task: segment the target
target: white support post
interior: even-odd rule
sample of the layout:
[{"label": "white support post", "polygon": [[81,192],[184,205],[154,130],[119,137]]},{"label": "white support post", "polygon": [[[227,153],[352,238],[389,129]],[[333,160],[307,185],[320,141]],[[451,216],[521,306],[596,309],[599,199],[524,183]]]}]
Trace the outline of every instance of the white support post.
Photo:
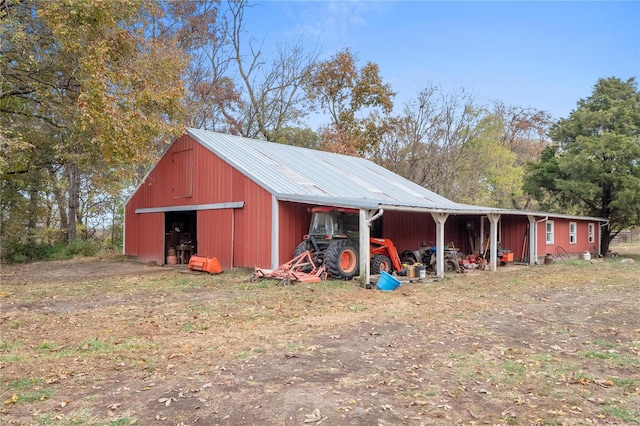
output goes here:
[{"label": "white support post", "polygon": [[529,245],[528,249],[529,253],[529,265],[534,266],[537,262],[537,224],[534,216],[528,214],[529,226]]},{"label": "white support post", "polygon": [[484,224],[485,226],[484,217],[480,215],[480,247],[479,254],[486,257],[486,253],[484,253],[485,248],[486,244],[485,235],[485,229]]},{"label": "white support post", "polygon": [[497,244],[498,246],[497,237],[497,224],[500,218],[500,214],[494,213],[489,213],[487,216],[490,222],[490,270],[495,272],[497,269]]},{"label": "white support post", "polygon": [[446,221],[448,217],[448,213],[437,213],[431,212],[432,216],[436,224],[436,275],[439,277],[443,277],[445,268],[444,265],[444,227]]},{"label": "white support post", "polygon": [[370,280],[370,235],[369,220],[372,215],[370,211],[363,209],[359,209],[359,260],[359,278],[362,287],[367,287]]}]

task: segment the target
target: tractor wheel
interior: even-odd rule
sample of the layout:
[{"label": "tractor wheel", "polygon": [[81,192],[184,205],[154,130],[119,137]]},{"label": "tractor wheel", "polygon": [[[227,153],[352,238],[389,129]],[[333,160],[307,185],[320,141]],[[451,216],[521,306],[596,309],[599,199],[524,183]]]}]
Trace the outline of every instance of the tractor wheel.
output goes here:
[{"label": "tractor wheel", "polygon": [[[294,258],[300,255],[306,251],[311,251],[313,257],[313,246],[310,241],[306,240],[299,243],[294,252],[293,258],[294,256]],[[311,265],[308,265],[301,267],[300,270],[302,272],[308,273],[312,271],[313,267]]]},{"label": "tractor wheel", "polygon": [[[409,265],[409,266],[414,264],[418,262],[417,261],[414,256],[410,255],[408,256],[406,256],[401,259],[401,263],[404,264]],[[373,272],[373,267],[372,270]]]},{"label": "tractor wheel", "polygon": [[459,264],[456,259],[446,259],[445,262],[445,272],[456,272],[456,273],[460,272],[460,268]]},{"label": "tractor wheel", "polygon": [[294,252],[293,257],[296,257],[308,250],[313,252],[313,246],[310,241],[306,240],[299,243]]},{"label": "tractor wheel", "polygon": [[346,240],[339,240],[330,244],[325,253],[324,258],[325,266],[329,274],[335,278],[347,280],[352,278],[359,272],[358,263],[358,253],[355,247]]},{"label": "tractor wheel", "polygon": [[391,273],[392,269],[392,265],[391,260],[388,256],[382,255],[374,255],[371,259],[370,266],[371,264],[371,274],[380,274],[381,271]]}]

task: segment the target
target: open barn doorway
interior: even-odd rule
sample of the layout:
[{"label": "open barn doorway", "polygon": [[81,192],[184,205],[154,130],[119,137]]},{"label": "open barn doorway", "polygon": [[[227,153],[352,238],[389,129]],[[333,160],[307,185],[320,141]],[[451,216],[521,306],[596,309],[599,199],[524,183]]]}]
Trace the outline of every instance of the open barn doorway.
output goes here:
[{"label": "open barn doorway", "polygon": [[197,252],[197,216],[196,211],[182,211],[180,212],[169,212],[165,213],[165,263],[169,265],[168,256],[176,256],[175,261],[179,264],[188,264],[190,256]]}]

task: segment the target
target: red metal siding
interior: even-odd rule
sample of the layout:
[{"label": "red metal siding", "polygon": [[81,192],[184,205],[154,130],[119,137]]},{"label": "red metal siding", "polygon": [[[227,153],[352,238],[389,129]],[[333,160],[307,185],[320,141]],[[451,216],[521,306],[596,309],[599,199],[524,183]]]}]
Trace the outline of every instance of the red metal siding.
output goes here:
[{"label": "red metal siding", "polygon": [[220,209],[218,210],[203,210],[197,212],[198,229],[197,244],[199,256],[210,257],[216,257],[224,270],[233,268],[233,240],[234,234],[233,230],[234,214],[234,209]]},{"label": "red metal siding", "polygon": [[[554,239],[553,244],[546,244],[546,222],[543,221],[538,224],[538,255],[541,257],[548,253],[555,255],[562,255],[567,254],[576,256],[587,251],[594,253],[599,253],[599,224],[596,222],[592,222],[584,220],[575,220],[560,218],[549,218],[554,224]],[[570,222],[576,222],[576,241],[574,245],[570,243],[569,227]],[[593,223],[594,227],[594,242],[590,243],[588,240],[588,229],[589,223]]]},{"label": "red metal siding", "polygon": [[393,211],[387,211],[382,215],[383,225],[383,237],[392,239],[399,252],[420,247],[421,241],[425,241],[429,245],[435,244],[435,223],[430,213],[417,213]]},{"label": "red metal siding", "polygon": [[192,197],[193,193],[193,174],[194,170],[193,159],[193,149],[188,149],[183,151],[173,152],[171,161],[172,161],[171,173],[174,177],[171,182],[172,186],[172,196],[175,198],[185,198]]},{"label": "red metal siding", "polygon": [[[185,135],[175,140],[134,194],[127,205],[126,226],[127,238],[124,253],[142,260],[159,258],[163,262],[164,213],[135,213],[136,209],[236,202],[245,202],[244,207],[233,212],[198,214],[202,221],[197,225],[198,237],[198,252],[211,251],[209,255],[222,257],[221,262],[234,262],[234,266],[251,267],[257,266],[270,267],[271,235],[271,195],[190,137]],[[221,229],[222,224],[211,217],[227,220],[234,216],[234,254],[224,252],[224,248],[229,240],[228,229]],[[189,180],[184,167],[190,160],[193,164],[192,173],[193,179]],[[151,215],[157,215],[153,232],[147,222]],[[174,197],[176,188],[181,188],[182,198]],[[192,184],[191,196],[187,196],[189,183]],[[223,253],[214,253],[219,248]]]},{"label": "red metal siding", "polygon": [[125,232],[125,254],[129,256],[136,256],[140,262],[155,262],[160,265],[164,264],[164,213],[150,213],[143,216],[134,212],[135,211],[127,206],[125,216],[126,223]]},{"label": "red metal siding", "polygon": [[[525,236],[527,232],[529,221],[526,216],[510,216],[502,214],[500,221],[500,244],[503,249],[509,249],[514,255],[514,260],[524,260],[528,258],[528,249],[529,245],[527,239],[525,250],[525,252],[523,252],[523,246],[525,246]],[[488,225],[485,230],[489,230]],[[523,259],[523,254],[526,256]]]},{"label": "red metal siding", "polygon": [[251,268],[258,266],[267,268],[271,266],[272,213],[272,195],[235,170],[232,179],[235,193],[240,195],[245,204],[243,209],[238,209],[235,214],[234,266]]},{"label": "red metal siding", "polygon": [[300,204],[288,202],[279,202],[279,263],[281,264],[291,259],[297,245],[302,241],[303,237],[308,231],[311,218],[311,213],[307,210],[313,206],[306,204]]}]

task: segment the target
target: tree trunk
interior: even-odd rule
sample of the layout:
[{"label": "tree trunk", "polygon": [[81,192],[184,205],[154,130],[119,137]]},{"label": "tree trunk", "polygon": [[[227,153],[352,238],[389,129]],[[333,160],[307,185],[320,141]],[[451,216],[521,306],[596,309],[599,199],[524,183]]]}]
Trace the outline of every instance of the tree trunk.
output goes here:
[{"label": "tree trunk", "polygon": [[28,213],[27,236],[27,244],[31,245],[35,243],[35,235],[36,229],[38,222],[38,208],[40,199],[38,190],[35,183],[32,183],[29,189],[29,209]]},{"label": "tree trunk", "polygon": [[[61,234],[64,232],[65,237],[67,235],[68,227],[67,203],[64,196],[62,191],[57,185],[53,184],[53,193],[55,201],[58,207],[59,216],[60,220],[59,229],[61,230]],[[56,173],[52,166],[48,166],[48,171],[52,182],[57,182],[59,178]]]},{"label": "tree trunk", "polygon": [[79,198],[77,168],[76,166],[72,164],[67,169],[69,181],[68,194],[68,224],[67,231],[68,241],[71,242],[77,238],[76,231],[77,212],[79,203]]}]

